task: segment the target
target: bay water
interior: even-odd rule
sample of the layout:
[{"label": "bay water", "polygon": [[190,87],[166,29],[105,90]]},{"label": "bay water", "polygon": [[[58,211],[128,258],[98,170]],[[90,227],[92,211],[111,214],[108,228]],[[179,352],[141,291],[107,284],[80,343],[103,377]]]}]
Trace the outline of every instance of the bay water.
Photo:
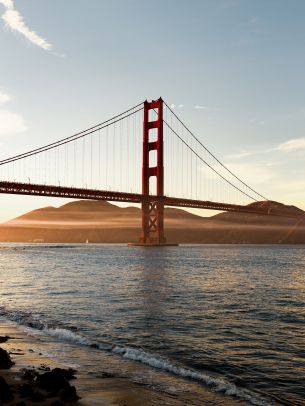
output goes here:
[{"label": "bay water", "polygon": [[[100,370],[113,370],[114,366],[135,381],[158,389],[158,379],[163,391],[166,385],[161,378],[162,374],[172,377],[169,390],[175,390],[175,378],[207,387],[212,391],[256,405],[305,405],[305,248],[301,246],[202,245],[159,248],[127,247],[123,245],[65,244],[0,244],[0,316],[25,328],[31,334],[41,334],[63,350],[57,356],[69,358],[69,348],[82,347],[82,359],[72,361],[97,376]],[[150,373],[143,374],[143,364]]]}]

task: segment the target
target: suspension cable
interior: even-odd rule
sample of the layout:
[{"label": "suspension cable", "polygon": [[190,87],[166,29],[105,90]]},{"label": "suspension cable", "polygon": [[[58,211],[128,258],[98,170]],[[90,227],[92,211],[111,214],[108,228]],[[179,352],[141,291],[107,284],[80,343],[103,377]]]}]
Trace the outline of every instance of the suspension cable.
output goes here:
[{"label": "suspension cable", "polygon": [[182,121],[167,104],[164,100],[164,103],[166,106],[176,118],[183,126],[196,141],[214,158],[218,163],[234,177],[245,186],[257,195],[261,197],[265,200],[269,200],[268,199],[256,191],[247,184],[236,175],[225,165],[207,148],[204,145],[194,134]]},{"label": "suspension cable", "polygon": [[138,109],[138,107],[143,105],[143,101],[137,105],[105,121],[70,136],[54,142],[46,145],[42,147],[17,155],[11,157],[0,161],[0,165],[4,165],[4,164],[12,162],[16,160],[24,158],[56,147],[73,141],[80,138],[93,133],[117,122],[134,114],[143,109],[143,107]]},{"label": "suspension cable", "polygon": [[180,136],[167,122],[163,120],[163,121],[170,130],[181,140],[184,145],[189,149],[205,164],[219,176],[225,181],[240,192],[245,195],[249,198],[255,201],[259,201],[258,200],[243,191],[227,179],[214,168],[199,155],[195,152],[193,148],[188,145]]}]

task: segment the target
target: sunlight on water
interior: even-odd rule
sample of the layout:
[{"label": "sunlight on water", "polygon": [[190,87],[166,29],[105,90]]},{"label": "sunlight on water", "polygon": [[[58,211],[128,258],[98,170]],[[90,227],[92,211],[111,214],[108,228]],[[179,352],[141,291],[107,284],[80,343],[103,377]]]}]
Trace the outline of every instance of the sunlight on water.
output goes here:
[{"label": "sunlight on water", "polygon": [[156,249],[128,248],[123,246],[65,245],[61,246],[43,245],[3,245],[0,258],[0,285],[1,305],[0,314],[19,323],[40,330],[58,340],[88,346],[94,344],[103,351],[127,359],[138,361],[155,368],[209,385],[216,390],[248,400],[261,396],[272,396],[290,402],[303,402],[305,365],[304,339],[305,329],[304,315],[305,297],[305,251],[301,246],[200,246]]}]

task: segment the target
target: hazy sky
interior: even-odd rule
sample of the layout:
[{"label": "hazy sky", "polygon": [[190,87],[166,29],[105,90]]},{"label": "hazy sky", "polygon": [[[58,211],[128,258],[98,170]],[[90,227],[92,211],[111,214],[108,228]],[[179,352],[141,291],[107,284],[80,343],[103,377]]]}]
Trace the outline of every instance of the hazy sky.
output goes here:
[{"label": "hazy sky", "polygon": [[[110,0],[0,0],[0,159],[67,136],[109,117],[143,100],[161,96],[170,104],[176,104],[176,111],[197,135],[219,158],[260,192],[271,199],[298,205],[305,210],[305,23],[305,1],[301,0]],[[30,209],[43,206],[63,204],[65,200],[2,195],[0,220],[8,219]]]}]

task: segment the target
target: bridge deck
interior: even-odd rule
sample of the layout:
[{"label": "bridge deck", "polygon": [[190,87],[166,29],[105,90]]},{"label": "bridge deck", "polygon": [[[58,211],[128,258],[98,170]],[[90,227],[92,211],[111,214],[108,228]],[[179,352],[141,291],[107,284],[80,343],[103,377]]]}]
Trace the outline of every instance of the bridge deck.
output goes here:
[{"label": "bridge deck", "polygon": [[269,215],[284,217],[301,218],[305,218],[300,214],[288,212],[285,210],[273,209],[261,207],[257,207],[229,204],[217,202],[206,201],[186,199],[163,196],[146,195],[131,193],[126,193],[111,191],[88,189],[66,187],[51,185],[47,185],[0,181],[0,193],[7,194],[13,194],[39,196],[55,197],[92,200],[100,200],[133,203],[141,203],[147,201],[158,201],[162,200],[165,206],[205,209],[223,211]]}]

